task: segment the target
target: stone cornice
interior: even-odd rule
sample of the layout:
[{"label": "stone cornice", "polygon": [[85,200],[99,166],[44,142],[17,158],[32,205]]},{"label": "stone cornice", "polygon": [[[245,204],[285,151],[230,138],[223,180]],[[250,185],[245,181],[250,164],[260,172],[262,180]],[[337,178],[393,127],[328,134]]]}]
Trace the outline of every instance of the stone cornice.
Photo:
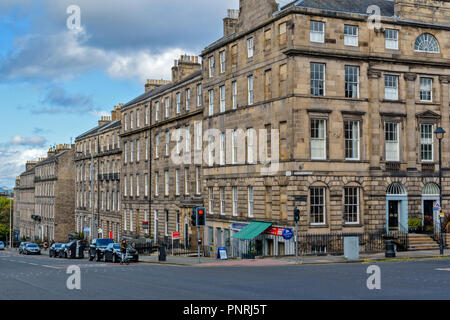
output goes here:
[{"label": "stone cornice", "polygon": [[369,53],[344,50],[340,50],[307,46],[291,46],[282,52],[288,56],[301,55],[338,58],[342,59],[366,61],[369,62],[381,62],[398,63],[410,65],[428,66],[437,67],[444,69],[449,69],[449,64],[447,59],[434,59],[432,60],[416,56],[412,57],[394,57],[383,54]]}]

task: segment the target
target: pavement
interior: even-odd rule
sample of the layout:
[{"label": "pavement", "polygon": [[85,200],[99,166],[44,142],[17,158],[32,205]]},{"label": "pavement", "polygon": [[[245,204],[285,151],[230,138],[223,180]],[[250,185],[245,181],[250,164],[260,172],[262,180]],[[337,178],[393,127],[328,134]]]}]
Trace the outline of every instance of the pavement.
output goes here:
[{"label": "pavement", "polygon": [[[215,267],[226,266],[277,266],[301,264],[309,265],[322,264],[351,263],[364,263],[378,261],[399,261],[423,259],[443,259],[450,258],[450,250],[445,250],[441,258],[439,250],[419,250],[417,251],[396,252],[396,258],[385,258],[385,252],[369,254],[361,254],[359,259],[349,260],[342,256],[327,255],[319,256],[300,256],[297,263],[294,256],[280,257],[266,257],[254,259],[235,259],[221,260],[214,258],[204,257],[200,257],[200,264],[197,256],[178,256],[166,255],[166,261],[159,261],[157,252],[151,255],[139,255],[139,262],[144,263],[166,265]],[[48,251],[42,250],[42,255],[48,255]],[[84,258],[87,259],[87,254]]]},{"label": "pavement", "polygon": [[[341,299],[345,300],[366,299],[450,299],[450,259],[401,259],[389,262],[380,260],[372,263],[356,263],[286,264],[283,259],[265,259],[245,260],[253,264],[245,267],[238,267],[226,265],[240,260],[221,261],[222,265],[210,268],[206,262],[199,265],[187,266],[169,265],[170,259],[167,264],[145,263],[133,263],[125,265],[84,260],[58,259],[46,255],[34,256],[19,255],[16,251],[0,251],[0,300],[14,300],[18,299],[35,300],[150,300],[193,300],[197,301],[218,300],[306,300]],[[69,288],[72,276],[69,271],[75,266],[79,267],[80,289]],[[378,267],[380,276],[379,290],[369,286],[374,265]],[[326,259],[326,257],[311,257],[311,259]]]},{"label": "pavement", "polygon": [[[270,257],[255,259],[238,259],[220,260],[212,258],[201,257],[199,265],[197,257],[173,256],[168,255],[165,261],[158,261],[158,255],[147,256],[141,255],[140,262],[159,264],[166,264],[192,266],[270,266],[293,265],[297,264],[295,257]],[[450,251],[444,251],[444,256],[440,256],[439,250],[423,250],[419,251],[396,252],[396,258],[386,258],[384,252],[371,254],[361,254],[359,259],[349,260],[342,256],[324,255],[326,256],[300,256],[298,264],[325,264],[348,263],[364,263],[376,261],[398,261],[422,259],[444,259],[449,258]]]}]

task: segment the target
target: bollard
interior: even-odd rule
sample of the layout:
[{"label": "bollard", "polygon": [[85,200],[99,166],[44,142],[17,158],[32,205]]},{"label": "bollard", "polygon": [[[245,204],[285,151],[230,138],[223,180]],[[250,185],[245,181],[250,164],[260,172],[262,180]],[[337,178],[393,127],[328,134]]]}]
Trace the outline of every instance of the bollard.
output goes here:
[{"label": "bollard", "polygon": [[386,240],[386,246],[385,257],[391,258],[396,257],[396,255],[394,247],[394,241],[392,240]]},{"label": "bollard", "polygon": [[159,247],[159,255],[158,260],[161,261],[166,261],[166,254],[165,247],[166,246],[162,245],[160,246]]}]

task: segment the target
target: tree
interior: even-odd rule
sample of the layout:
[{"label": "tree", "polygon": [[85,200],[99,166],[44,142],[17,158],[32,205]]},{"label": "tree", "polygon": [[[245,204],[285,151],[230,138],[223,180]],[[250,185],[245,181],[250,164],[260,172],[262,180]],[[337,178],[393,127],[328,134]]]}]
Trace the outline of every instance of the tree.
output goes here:
[{"label": "tree", "polygon": [[[3,241],[8,241],[9,239],[9,235],[10,215],[10,202],[13,206],[13,201],[4,197],[0,197],[0,240]],[[12,206],[11,210],[12,212],[13,208]]]}]

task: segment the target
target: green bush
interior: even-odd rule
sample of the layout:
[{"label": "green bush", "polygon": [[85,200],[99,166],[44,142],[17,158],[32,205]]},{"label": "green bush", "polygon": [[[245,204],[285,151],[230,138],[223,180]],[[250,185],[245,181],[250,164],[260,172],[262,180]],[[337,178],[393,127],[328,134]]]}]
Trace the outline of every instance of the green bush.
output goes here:
[{"label": "green bush", "polygon": [[421,219],[417,218],[411,218],[410,220],[409,218],[408,224],[409,228],[420,228],[422,226],[422,222]]}]

